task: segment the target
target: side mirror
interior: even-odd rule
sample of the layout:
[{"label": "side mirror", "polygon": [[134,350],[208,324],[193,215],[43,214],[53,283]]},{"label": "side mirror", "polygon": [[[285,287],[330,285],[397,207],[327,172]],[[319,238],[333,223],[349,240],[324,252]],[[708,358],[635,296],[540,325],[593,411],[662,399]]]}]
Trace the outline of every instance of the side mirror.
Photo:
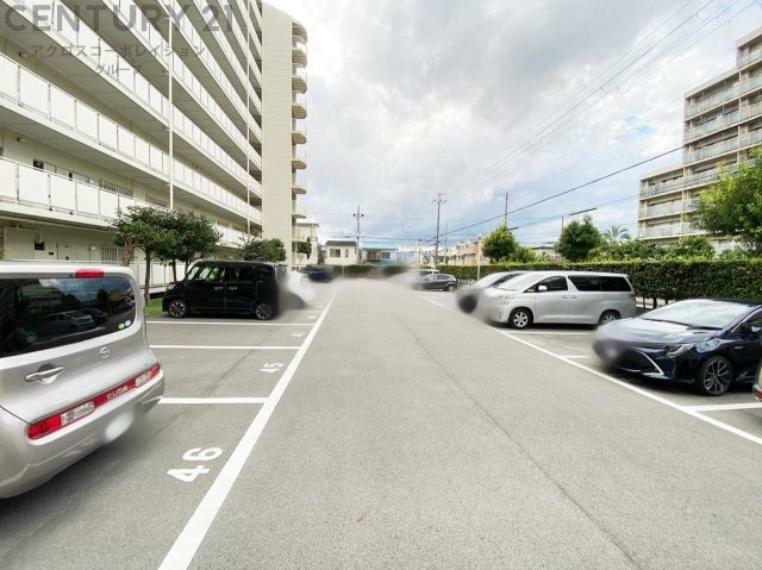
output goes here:
[{"label": "side mirror", "polygon": [[548,286],[546,285],[540,285],[537,287],[537,291],[542,293],[543,292],[547,292],[548,290]]}]

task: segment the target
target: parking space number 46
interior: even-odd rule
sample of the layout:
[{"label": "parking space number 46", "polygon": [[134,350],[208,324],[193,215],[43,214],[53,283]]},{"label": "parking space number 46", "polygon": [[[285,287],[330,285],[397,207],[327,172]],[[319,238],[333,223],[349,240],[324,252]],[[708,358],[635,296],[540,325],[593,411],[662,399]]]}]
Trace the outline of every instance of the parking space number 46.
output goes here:
[{"label": "parking space number 46", "polygon": [[182,459],[187,462],[200,463],[192,468],[188,468],[170,469],[167,474],[183,482],[189,483],[193,482],[201,475],[209,473],[209,469],[199,462],[208,462],[216,460],[222,455],[223,451],[219,448],[194,448],[184,452]]}]

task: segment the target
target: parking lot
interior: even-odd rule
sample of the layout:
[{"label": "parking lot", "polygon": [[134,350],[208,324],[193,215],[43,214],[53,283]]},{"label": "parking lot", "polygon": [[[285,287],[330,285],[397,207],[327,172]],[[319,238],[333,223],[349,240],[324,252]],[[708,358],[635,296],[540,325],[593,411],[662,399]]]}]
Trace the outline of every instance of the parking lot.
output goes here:
[{"label": "parking lot", "polygon": [[667,387],[602,372],[591,355],[592,330],[584,328],[537,328],[522,332],[488,326],[457,311],[452,293],[412,292],[386,283],[352,282],[319,288],[315,302],[269,323],[240,319],[148,319],[149,340],[167,374],[167,396],[138,426],[31,493],[0,502],[0,565],[4,568],[66,568],[445,567],[647,567],[758,568],[762,562],[762,545],[754,537],[762,517],[762,409],[744,389],[713,400],[693,395],[688,387]]},{"label": "parking lot", "polygon": [[[754,399],[748,385],[733,386],[729,393],[717,398],[709,398],[695,394],[689,385],[676,385],[605,370],[591,349],[596,332],[593,327],[575,326],[536,326],[525,332],[499,326],[491,326],[495,331],[550,358],[558,359],[578,368],[588,371],[603,381],[613,382],[624,388],[661,403],[710,422],[714,425],[758,444],[762,444],[762,404]],[[449,310],[458,311],[454,294],[443,292],[420,293],[425,301]]]}]

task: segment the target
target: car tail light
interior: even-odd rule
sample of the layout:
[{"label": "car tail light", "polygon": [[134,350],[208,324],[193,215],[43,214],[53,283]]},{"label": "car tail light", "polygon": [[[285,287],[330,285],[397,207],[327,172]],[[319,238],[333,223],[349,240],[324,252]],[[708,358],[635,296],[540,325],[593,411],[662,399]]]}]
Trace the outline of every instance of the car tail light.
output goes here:
[{"label": "car tail light", "polygon": [[142,387],[159,375],[161,368],[159,364],[131,379],[85,402],[81,403],[58,414],[49,417],[30,425],[27,431],[29,439],[36,440],[51,434],[89,415],[99,407],[132,390]]},{"label": "car tail light", "polygon": [[104,271],[100,269],[82,269],[75,272],[75,278],[84,279],[96,279],[104,277]]}]

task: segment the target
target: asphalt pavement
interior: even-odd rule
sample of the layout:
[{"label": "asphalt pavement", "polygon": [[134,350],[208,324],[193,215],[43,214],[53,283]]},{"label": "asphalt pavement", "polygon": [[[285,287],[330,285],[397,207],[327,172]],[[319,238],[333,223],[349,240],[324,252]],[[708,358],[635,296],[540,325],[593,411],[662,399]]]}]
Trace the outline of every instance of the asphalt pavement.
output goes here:
[{"label": "asphalt pavement", "polygon": [[387,283],[360,281],[319,288],[315,303],[268,323],[237,319],[150,320],[149,339],[167,372],[167,398],[132,431],[27,495],[0,502],[0,566],[4,568],[313,568],[336,567],[759,568],[762,564],[762,500],[762,409],[741,389],[718,399],[699,398],[684,387],[671,388],[611,375],[598,368],[589,350],[593,331],[582,328],[540,328],[524,333],[488,326],[456,311],[451,294],[413,292]]}]

